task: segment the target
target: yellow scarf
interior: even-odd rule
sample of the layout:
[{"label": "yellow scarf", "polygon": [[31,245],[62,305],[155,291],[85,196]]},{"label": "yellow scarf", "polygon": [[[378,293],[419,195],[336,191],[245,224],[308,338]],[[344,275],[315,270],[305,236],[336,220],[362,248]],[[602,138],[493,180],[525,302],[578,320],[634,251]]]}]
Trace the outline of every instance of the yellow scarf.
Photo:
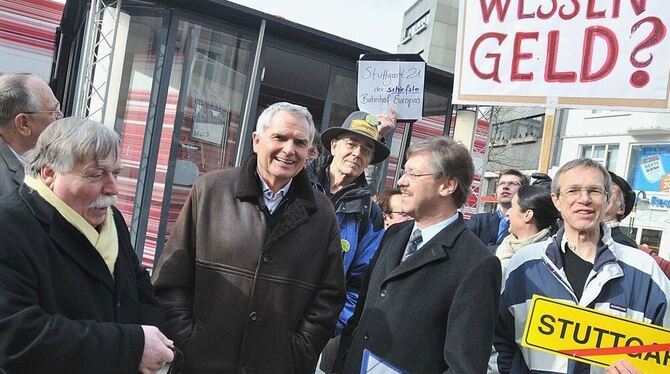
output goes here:
[{"label": "yellow scarf", "polygon": [[44,183],[41,179],[26,175],[24,180],[25,184],[33,189],[52,206],[71,224],[84,235],[104,260],[112,276],[114,275],[114,267],[118,254],[118,238],[111,208],[107,209],[107,216],[101,227],[100,233],[80,215],[64,202],[48,187]]}]

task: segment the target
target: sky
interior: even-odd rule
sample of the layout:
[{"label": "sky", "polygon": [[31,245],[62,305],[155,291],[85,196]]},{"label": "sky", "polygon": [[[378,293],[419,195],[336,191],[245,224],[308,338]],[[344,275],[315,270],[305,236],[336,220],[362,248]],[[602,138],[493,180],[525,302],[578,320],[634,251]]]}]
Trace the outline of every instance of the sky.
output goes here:
[{"label": "sky", "polygon": [[[230,0],[230,1],[270,14],[275,15],[300,24],[391,53],[395,53],[400,40],[404,12],[418,0]],[[65,0],[50,0],[64,4]]]},{"label": "sky", "polygon": [[402,23],[404,12],[417,0],[262,0],[230,0],[233,2],[270,14],[283,17],[288,20],[375,48],[392,53],[396,52],[402,30]]}]

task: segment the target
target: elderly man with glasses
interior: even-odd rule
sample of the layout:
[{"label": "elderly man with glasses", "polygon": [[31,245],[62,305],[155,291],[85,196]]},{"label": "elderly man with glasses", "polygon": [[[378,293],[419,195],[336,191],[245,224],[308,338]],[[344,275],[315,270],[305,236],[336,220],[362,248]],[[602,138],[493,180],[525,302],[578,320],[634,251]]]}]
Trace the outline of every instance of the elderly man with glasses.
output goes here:
[{"label": "elderly man with glasses", "polygon": [[497,247],[509,233],[509,219],[505,216],[512,204],[512,199],[518,190],[520,186],[528,184],[528,178],[518,170],[514,169],[508,169],[500,172],[500,176],[496,186],[496,196],[498,204],[494,212],[481,213],[473,215],[466,224],[488,248],[491,253],[495,253]]},{"label": "elderly man with glasses", "polygon": [[0,195],[16,190],[23,181],[24,175],[23,154],[34,147],[38,137],[46,127],[55,121],[63,117],[60,106],[51,89],[39,76],[27,73],[15,73],[0,76],[0,138]]},{"label": "elderly man with glasses", "polygon": [[584,306],[615,315],[662,326],[670,326],[670,283],[651,257],[612,240],[610,227],[604,223],[605,213],[612,186],[611,174],[599,163],[586,157],[568,162],[559,169],[552,183],[552,201],[563,217],[564,225],[551,239],[524,247],[512,257],[505,271],[496,333],[489,368],[489,373],[601,373],[618,374],[639,373],[629,362],[619,361],[607,370],[519,345],[533,295],[541,295],[576,305]]},{"label": "elderly man with glasses", "polygon": [[[388,147],[378,140],[379,133],[378,129],[383,123],[387,124],[393,120],[384,114],[376,116],[362,111],[357,111],[350,114],[344,121],[341,127],[333,127],[324,131],[321,137],[323,144],[330,150],[330,155],[324,155],[310,162],[306,167],[312,185],[329,198],[335,210],[340,231],[347,296],[345,305],[338,318],[337,331],[339,333],[353,313],[358,300],[361,282],[370,262],[376,251],[384,231],[384,223],[381,209],[371,198],[364,172],[369,165],[379,163],[386,159],[390,153]],[[323,353],[320,368],[325,372],[330,372],[338,348],[339,334],[328,343]]]}]

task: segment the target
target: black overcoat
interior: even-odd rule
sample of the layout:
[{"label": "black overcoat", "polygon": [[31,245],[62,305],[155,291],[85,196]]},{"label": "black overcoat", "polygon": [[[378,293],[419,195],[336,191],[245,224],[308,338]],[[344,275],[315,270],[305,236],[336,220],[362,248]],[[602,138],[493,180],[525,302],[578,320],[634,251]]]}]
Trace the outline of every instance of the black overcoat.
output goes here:
[{"label": "black overcoat", "polygon": [[119,252],[112,277],[103,259],[86,238],[35,191],[23,184],[19,189],[0,199],[0,265],[0,368],[10,373],[87,373],[137,373],[144,345],[144,338],[140,324],[158,324],[161,316],[153,294],[148,273],[140,267],[131,245],[127,227],[120,213],[114,208],[114,217],[119,240]]},{"label": "black overcoat", "polygon": [[383,238],[374,266],[365,286],[367,292],[360,319],[357,324],[351,347],[346,358],[345,373],[359,373],[364,349],[404,372],[411,373],[485,373],[490,353],[498,307],[501,278],[501,267],[499,262],[466,226],[461,217],[441,231],[404,262],[400,262],[415,222],[409,221],[391,226]]}]

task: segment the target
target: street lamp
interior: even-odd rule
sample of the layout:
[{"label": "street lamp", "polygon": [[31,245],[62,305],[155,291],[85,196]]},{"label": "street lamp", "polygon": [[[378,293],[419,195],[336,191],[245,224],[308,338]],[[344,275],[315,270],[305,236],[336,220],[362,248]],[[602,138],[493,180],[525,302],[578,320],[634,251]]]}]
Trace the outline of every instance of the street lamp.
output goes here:
[{"label": "street lamp", "polygon": [[641,210],[646,210],[650,208],[650,204],[645,191],[640,190],[636,196],[635,203],[632,212],[630,216],[629,225],[629,235],[632,235],[632,232],[636,215],[638,208]]}]

